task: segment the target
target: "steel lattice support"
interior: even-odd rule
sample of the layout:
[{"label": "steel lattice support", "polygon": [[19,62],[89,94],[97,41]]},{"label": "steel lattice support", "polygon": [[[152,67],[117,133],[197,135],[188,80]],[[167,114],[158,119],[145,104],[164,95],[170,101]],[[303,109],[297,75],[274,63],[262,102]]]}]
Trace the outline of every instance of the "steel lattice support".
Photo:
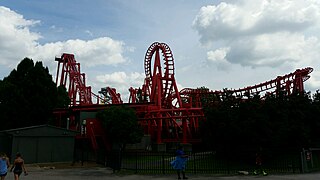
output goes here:
[{"label": "steel lattice support", "polygon": [[[57,85],[66,87],[71,102],[70,106],[83,106],[87,105],[98,104],[104,102],[104,97],[101,97],[91,92],[91,86],[86,86],[86,80],[85,73],[81,73],[80,68],[80,63],[77,63],[73,54],[68,54],[64,53],[60,58],[55,58],[56,61],[58,61],[58,65],[56,79],[56,83]],[[123,103],[119,93],[117,93],[115,88],[106,87],[106,92],[111,99],[112,99],[111,104],[119,104]]]},{"label": "steel lattice support", "polygon": [[138,95],[145,102],[151,102],[152,104],[147,107],[147,111],[144,115],[144,117],[139,117],[141,125],[145,127],[146,133],[151,135],[155,142],[159,144],[165,142],[175,142],[190,143],[196,141],[200,141],[198,134],[199,129],[198,128],[199,119],[204,119],[202,108],[198,107],[185,106],[182,102],[176,83],[174,75],[174,60],[172,52],[168,45],[164,43],[154,42],[148,49],[145,56],[145,60],[144,64],[146,77],[143,85],[139,92],[135,89],[130,89],[130,98],[133,103]]},{"label": "steel lattice support", "polygon": [[[57,85],[66,87],[68,90],[69,97],[71,100],[71,106],[82,105],[87,105],[92,104],[91,90],[91,86],[86,86],[85,78],[85,74],[80,72],[80,63],[77,63],[75,59],[73,54],[64,54],[66,53],[62,54],[61,58],[55,58],[56,61],[58,61],[58,66],[56,78],[56,83]],[[60,77],[60,81],[58,83],[58,77]],[[60,67],[62,64],[61,70],[60,72]]]},{"label": "steel lattice support", "polygon": [[[80,67],[80,63],[77,63],[73,54],[63,53],[60,58],[56,57],[55,59],[58,63],[57,73],[56,78],[56,84],[60,86],[64,86],[67,90],[70,101],[70,108],[78,106],[89,106],[95,104],[99,104],[103,102],[104,98],[97,95],[91,92],[91,87],[86,85],[86,77],[84,73],[81,73]],[[120,96],[114,88],[107,87],[106,89],[110,96],[113,104],[118,104],[122,103]],[[70,129],[76,130],[80,130],[80,122],[77,122],[74,114],[70,114],[69,118],[70,124]]]}]

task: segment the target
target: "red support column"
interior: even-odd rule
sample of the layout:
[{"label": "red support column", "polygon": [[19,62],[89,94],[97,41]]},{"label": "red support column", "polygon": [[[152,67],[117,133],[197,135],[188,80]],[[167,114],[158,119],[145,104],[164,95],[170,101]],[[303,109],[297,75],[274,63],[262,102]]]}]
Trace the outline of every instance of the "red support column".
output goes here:
[{"label": "red support column", "polygon": [[163,143],[162,142],[162,137],[161,139],[162,129],[162,119],[158,119],[160,120],[157,120],[157,144]]},{"label": "red support column", "polygon": [[182,125],[183,129],[181,130],[183,130],[183,134],[182,143],[185,144],[187,143],[187,121],[184,117],[182,120]]}]

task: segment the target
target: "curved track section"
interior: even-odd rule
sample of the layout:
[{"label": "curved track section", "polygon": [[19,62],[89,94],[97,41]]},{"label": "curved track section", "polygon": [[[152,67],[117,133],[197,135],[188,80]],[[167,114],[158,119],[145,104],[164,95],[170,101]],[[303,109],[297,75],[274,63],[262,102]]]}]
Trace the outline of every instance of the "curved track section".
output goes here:
[{"label": "curved track section", "polygon": [[[144,64],[146,77],[147,86],[149,87],[153,87],[155,85],[156,77],[153,76],[159,76],[160,80],[161,80],[162,88],[161,92],[162,102],[164,102],[167,97],[171,94],[174,89],[173,88],[173,84],[172,79],[174,76],[174,60],[172,52],[170,48],[167,44],[164,43],[154,42],[148,49],[146,53],[145,58]],[[160,51],[163,58],[164,64],[164,72],[162,72],[162,69],[160,59]],[[154,61],[154,65],[152,68],[152,61]]]},{"label": "curved track section", "polygon": [[145,56],[145,60],[144,64],[146,77],[147,78],[151,80],[152,79],[152,75],[151,73],[153,72],[151,68],[151,64],[152,58],[155,52],[161,50],[162,54],[164,58],[163,60],[165,61],[164,63],[165,65],[164,70],[165,68],[164,76],[167,77],[174,75],[174,60],[171,49],[170,48],[167,44],[164,43],[154,42],[148,49]]},{"label": "curved track section", "polygon": [[302,69],[297,69],[295,72],[287,74],[283,76],[279,76],[275,79],[251,86],[234,90],[230,90],[230,92],[234,93],[234,95],[242,97],[247,93],[252,94],[260,94],[260,93],[269,91],[268,93],[270,94],[277,93],[280,91],[285,91],[288,95],[295,92],[302,92],[304,91],[304,87],[303,82],[304,82],[310,78],[309,74],[313,71],[313,68],[309,67]]},{"label": "curved track section", "polygon": [[197,107],[202,107],[201,102],[202,97],[209,97],[214,98],[213,95],[220,97],[227,92],[232,95],[238,98],[247,98],[247,96],[258,95],[263,99],[268,95],[273,94],[277,95],[280,91],[285,93],[287,95],[294,93],[300,93],[304,92],[304,82],[310,78],[310,74],[314,69],[310,67],[301,69],[297,69],[295,72],[284,75],[268,81],[251,86],[246,87],[237,89],[228,89],[217,91],[211,91],[208,89],[199,89],[185,88],[180,91],[180,97],[192,98],[192,104]]},{"label": "curved track section", "polygon": [[116,92],[116,89],[115,88],[107,87],[107,90],[111,98],[112,102],[112,104],[122,104],[123,102],[121,99],[120,94]]}]

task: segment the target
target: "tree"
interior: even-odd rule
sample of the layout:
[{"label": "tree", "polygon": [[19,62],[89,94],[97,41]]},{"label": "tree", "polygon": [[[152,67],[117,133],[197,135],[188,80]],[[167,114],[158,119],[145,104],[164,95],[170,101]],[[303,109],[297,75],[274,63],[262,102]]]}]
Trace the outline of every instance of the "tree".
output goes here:
[{"label": "tree", "polygon": [[68,93],[65,87],[61,85],[62,86],[58,86],[57,91],[57,103],[55,107],[58,108],[67,108],[69,106],[70,102],[70,97],[69,99]]},{"label": "tree", "polygon": [[271,148],[286,148],[299,149],[307,147],[320,147],[320,139],[317,135],[320,129],[320,122],[317,117],[320,112],[319,93],[313,95],[313,102],[310,93],[294,93],[290,95],[281,94],[277,95],[269,95],[263,100],[258,96],[248,96],[248,98],[240,101],[236,98],[226,94],[222,96],[222,101],[206,108],[205,111],[206,121],[201,124],[201,129],[203,141],[208,145],[216,150],[226,150],[235,151],[253,149],[258,147]]},{"label": "tree", "polygon": [[46,124],[52,119],[52,114],[54,108],[61,107],[66,107],[70,103],[66,99],[68,98],[65,90],[56,87],[56,84],[54,83],[47,67],[43,67],[42,61],[34,63],[32,59],[25,58],[18,64],[17,69],[13,69],[7,78],[6,76],[0,84],[0,108],[1,124],[5,124],[5,126],[1,126],[1,129],[19,128],[21,127],[37,125]]},{"label": "tree", "polygon": [[106,133],[107,139],[111,142],[113,146],[113,150],[110,154],[109,161],[110,159],[109,166],[114,170],[120,170],[122,161],[122,152],[125,148],[127,144],[136,143],[140,142],[143,135],[143,129],[139,126],[137,117],[135,112],[133,109],[126,106],[112,106],[104,110],[97,112],[96,119],[100,121]]},{"label": "tree", "polygon": [[119,144],[123,150],[124,148],[125,150],[125,145],[128,144],[136,143],[140,142],[143,135],[143,131],[141,127],[139,126],[137,117],[135,112],[133,109],[126,106],[112,106],[104,110],[97,113],[96,117],[102,124],[105,130],[107,138],[114,144]]}]

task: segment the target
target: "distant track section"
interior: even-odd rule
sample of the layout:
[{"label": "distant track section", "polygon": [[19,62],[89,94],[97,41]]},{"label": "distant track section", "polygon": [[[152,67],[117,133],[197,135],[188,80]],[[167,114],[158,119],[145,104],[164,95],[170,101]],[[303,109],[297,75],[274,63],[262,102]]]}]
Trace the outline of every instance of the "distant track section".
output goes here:
[{"label": "distant track section", "polygon": [[265,94],[269,94],[280,93],[278,92],[282,91],[286,92],[288,96],[289,95],[295,92],[300,93],[304,92],[304,82],[310,78],[309,74],[313,71],[313,68],[309,67],[302,69],[298,69],[294,72],[283,76],[279,76],[275,79],[251,86],[246,87],[235,90],[230,90],[230,92],[234,93],[234,95],[242,97],[247,93],[252,94],[260,94],[263,92],[269,91]]},{"label": "distant track section", "polygon": [[197,106],[201,106],[201,98],[208,95],[212,95],[221,96],[227,93],[236,97],[245,99],[248,96],[259,95],[263,99],[268,95],[272,94],[277,95],[281,92],[283,92],[287,95],[294,93],[302,93],[305,91],[304,86],[304,82],[310,78],[310,74],[314,69],[309,67],[302,69],[298,69],[292,73],[287,74],[282,76],[278,76],[278,77],[272,80],[261,83],[255,85],[237,89],[229,89],[212,91],[208,89],[199,89],[185,88],[180,91],[180,95],[183,97],[193,97],[193,103],[198,104]]}]

